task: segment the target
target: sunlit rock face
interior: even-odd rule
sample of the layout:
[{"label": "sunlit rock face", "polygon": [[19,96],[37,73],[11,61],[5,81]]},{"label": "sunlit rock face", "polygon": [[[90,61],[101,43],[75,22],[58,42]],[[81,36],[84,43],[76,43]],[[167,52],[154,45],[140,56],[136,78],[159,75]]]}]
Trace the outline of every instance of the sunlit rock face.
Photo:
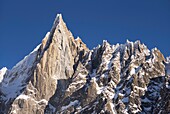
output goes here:
[{"label": "sunlit rock face", "polygon": [[170,113],[170,58],[165,59],[162,53],[156,48],[150,50],[143,44],[139,41],[133,42],[128,41],[124,44],[111,45],[105,40],[102,44],[91,50],[89,50],[79,37],[75,39],[72,34],[68,29],[62,18],[61,14],[58,14],[55,20],[51,31],[47,33],[41,44],[36,47],[31,53],[10,70],[3,68],[0,72],[0,114],[61,114],[80,114],[99,114],[129,114],[143,113],[142,114],[158,113],[163,114]]}]

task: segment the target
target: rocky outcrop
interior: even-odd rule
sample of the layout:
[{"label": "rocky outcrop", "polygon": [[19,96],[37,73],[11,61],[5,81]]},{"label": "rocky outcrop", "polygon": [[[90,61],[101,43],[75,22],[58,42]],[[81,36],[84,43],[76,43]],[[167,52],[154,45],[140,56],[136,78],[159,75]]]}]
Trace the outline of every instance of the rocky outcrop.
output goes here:
[{"label": "rocky outcrop", "polygon": [[[58,14],[55,20],[52,29],[47,34],[38,47],[14,67],[10,70],[0,70],[0,76],[2,80],[0,83],[0,113],[19,114],[59,114],[57,113],[65,114],[76,113],[74,114],[85,113],[97,113],[121,114],[130,113],[134,114],[139,113],[170,113],[170,104],[169,97],[170,81],[169,74],[170,76],[169,59],[165,59],[162,53],[156,48],[150,51],[146,46],[139,41],[133,42],[128,41],[124,44],[110,45],[107,41],[103,41],[103,44],[91,50],[89,50],[79,37],[75,40],[72,34],[68,29],[62,18],[61,14]],[[2,74],[1,71],[5,71]]]}]

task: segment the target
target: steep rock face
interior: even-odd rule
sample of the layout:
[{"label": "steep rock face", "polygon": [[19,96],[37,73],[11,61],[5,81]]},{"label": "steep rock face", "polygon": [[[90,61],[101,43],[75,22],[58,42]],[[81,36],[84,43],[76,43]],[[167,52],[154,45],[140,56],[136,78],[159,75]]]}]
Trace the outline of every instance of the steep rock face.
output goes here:
[{"label": "steep rock face", "polygon": [[61,14],[58,14],[52,28],[47,34],[40,45],[32,52],[10,70],[3,68],[0,72],[0,113],[19,114],[55,114],[62,113],[60,114],[81,113],[102,113],[100,114],[108,113],[112,114],[139,113],[170,113],[170,70],[170,63],[169,58],[165,59],[161,52],[155,48],[150,51],[146,46],[139,41],[133,42],[128,41],[124,44],[110,45],[107,41],[103,41],[103,44],[91,50],[89,50],[80,38],[75,39],[64,23]]}]

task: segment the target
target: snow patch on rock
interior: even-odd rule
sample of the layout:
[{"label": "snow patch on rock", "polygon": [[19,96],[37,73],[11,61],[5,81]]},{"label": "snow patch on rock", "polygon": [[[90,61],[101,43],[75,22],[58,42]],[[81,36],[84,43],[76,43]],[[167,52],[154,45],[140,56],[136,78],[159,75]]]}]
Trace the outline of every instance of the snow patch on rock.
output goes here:
[{"label": "snow patch on rock", "polygon": [[0,71],[0,83],[1,83],[7,70],[9,70],[5,67],[3,67]]},{"label": "snow patch on rock", "polygon": [[77,105],[79,102],[78,100],[74,100],[76,101],[71,101],[67,106],[63,106],[61,109],[62,111],[68,109],[69,107]]}]

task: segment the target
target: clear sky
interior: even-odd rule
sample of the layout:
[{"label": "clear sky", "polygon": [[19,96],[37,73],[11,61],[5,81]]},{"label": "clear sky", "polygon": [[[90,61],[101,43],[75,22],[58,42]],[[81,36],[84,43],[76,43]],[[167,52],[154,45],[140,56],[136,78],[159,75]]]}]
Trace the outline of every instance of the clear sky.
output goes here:
[{"label": "clear sky", "polygon": [[44,37],[47,32],[51,29],[52,25],[57,13],[62,13],[64,19],[68,27],[76,38],[78,35],[87,45],[91,49],[99,44],[101,44],[104,39],[112,44],[121,43],[125,43],[127,38],[131,41],[140,40],[147,45],[149,49],[156,47],[160,49],[162,53],[166,56],[170,56],[170,0],[0,0],[0,69],[4,66],[8,68],[12,68],[15,64],[21,60],[35,48],[41,41]]}]

